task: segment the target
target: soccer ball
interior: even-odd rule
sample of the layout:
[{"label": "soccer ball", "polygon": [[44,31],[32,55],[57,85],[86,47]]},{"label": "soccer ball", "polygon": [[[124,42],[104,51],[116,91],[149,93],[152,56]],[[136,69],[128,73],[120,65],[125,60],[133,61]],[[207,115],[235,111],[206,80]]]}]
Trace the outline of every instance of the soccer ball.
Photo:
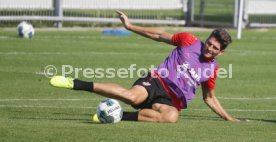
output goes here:
[{"label": "soccer ball", "polygon": [[35,31],[32,25],[31,24],[24,21],[20,23],[17,27],[17,33],[19,37],[24,38],[29,38],[29,39],[33,37],[35,33]]},{"label": "soccer ball", "polygon": [[122,118],[123,112],[122,108],[117,100],[108,98],[100,102],[97,108],[97,115],[101,123],[116,123],[120,122]]}]

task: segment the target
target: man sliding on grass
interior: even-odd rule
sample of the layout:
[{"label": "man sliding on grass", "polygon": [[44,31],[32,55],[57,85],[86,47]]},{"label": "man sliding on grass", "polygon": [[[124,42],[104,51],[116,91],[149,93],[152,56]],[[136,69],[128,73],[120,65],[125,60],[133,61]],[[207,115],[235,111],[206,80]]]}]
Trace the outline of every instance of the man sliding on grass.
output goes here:
[{"label": "man sliding on grass", "polygon": [[105,83],[87,82],[76,79],[67,78],[60,76],[56,76],[51,79],[50,84],[56,87],[60,87],[93,92],[109,98],[114,98],[122,101],[139,110],[136,112],[124,112],[122,120],[156,122],[166,122],[173,123],[178,121],[180,109],[185,109],[195,95],[196,91],[200,85],[202,86],[203,98],[204,102],[217,114],[222,118],[229,121],[240,121],[240,120],[229,115],[223,108],[215,95],[215,82],[218,66],[215,57],[222,54],[227,46],[232,42],[229,34],[223,29],[215,29],[210,35],[205,42],[201,42],[198,38],[191,34],[185,32],[173,34],[168,33],[160,29],[143,27],[134,25],[129,21],[127,16],[122,11],[117,11],[120,19],[126,29],[153,40],[167,43],[176,47],[164,61],[160,65],[156,70],[149,72],[146,77],[138,79],[130,89],[124,88],[116,84],[110,83]]}]

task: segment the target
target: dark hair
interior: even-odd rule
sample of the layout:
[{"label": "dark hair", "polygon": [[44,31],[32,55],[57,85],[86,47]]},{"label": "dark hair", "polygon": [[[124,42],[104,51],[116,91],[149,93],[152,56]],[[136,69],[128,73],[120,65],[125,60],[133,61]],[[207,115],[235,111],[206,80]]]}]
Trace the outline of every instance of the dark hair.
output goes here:
[{"label": "dark hair", "polygon": [[232,44],[232,40],[230,35],[225,29],[219,28],[214,30],[213,31],[210,35],[209,38],[214,37],[221,45],[221,50],[224,50],[231,42]]}]

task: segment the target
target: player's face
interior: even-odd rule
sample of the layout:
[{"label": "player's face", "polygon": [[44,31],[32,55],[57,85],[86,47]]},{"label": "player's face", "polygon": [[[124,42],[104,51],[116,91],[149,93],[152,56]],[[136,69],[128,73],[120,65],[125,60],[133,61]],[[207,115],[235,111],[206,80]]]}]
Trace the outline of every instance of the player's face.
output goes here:
[{"label": "player's face", "polygon": [[203,51],[203,56],[208,59],[211,59],[217,56],[218,55],[222,54],[224,51],[225,50],[221,50],[221,44],[213,37],[211,37],[207,39],[205,43],[205,45]]}]

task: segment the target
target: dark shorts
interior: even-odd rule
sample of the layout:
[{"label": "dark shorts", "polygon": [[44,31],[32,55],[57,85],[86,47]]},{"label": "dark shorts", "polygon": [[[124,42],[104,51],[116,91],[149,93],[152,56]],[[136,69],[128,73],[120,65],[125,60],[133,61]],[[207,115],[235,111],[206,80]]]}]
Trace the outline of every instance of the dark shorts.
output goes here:
[{"label": "dark shorts", "polygon": [[138,85],[142,86],[147,90],[148,94],[148,98],[142,103],[138,105],[134,106],[132,106],[136,109],[152,108],[152,105],[156,103],[165,104],[170,106],[174,106],[173,105],[171,98],[167,95],[167,93],[161,83],[158,79],[158,78],[153,77],[152,78],[150,73],[148,73],[147,77],[141,78],[138,79],[133,85],[133,86]]}]

